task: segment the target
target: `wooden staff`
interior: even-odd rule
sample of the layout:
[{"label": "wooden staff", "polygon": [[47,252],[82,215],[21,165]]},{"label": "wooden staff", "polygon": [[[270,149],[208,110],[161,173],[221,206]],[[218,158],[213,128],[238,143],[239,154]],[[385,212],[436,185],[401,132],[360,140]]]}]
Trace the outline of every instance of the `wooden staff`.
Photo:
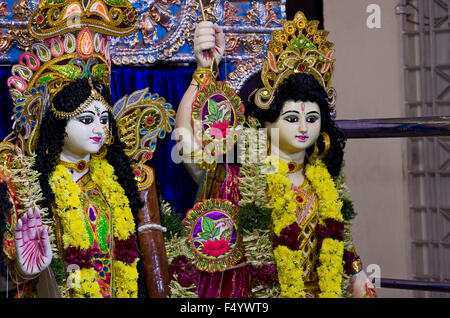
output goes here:
[{"label": "wooden staff", "polygon": [[168,263],[163,234],[161,230],[160,221],[159,205],[155,182],[153,182],[150,188],[146,190],[140,191],[140,197],[144,204],[144,206],[139,212],[138,228],[143,226],[150,225],[150,227],[139,232],[138,237],[141,254],[141,258],[144,270],[145,281],[150,298],[163,298],[169,296],[169,284]]}]

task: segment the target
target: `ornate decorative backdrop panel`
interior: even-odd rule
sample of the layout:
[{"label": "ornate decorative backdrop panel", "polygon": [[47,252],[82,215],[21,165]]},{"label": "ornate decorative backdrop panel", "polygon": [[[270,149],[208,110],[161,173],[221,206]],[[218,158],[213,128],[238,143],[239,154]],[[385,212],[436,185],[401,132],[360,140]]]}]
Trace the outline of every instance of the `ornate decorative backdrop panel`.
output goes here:
[{"label": "ornate decorative backdrop panel", "polygon": [[[195,26],[202,19],[199,10],[198,0],[129,0],[139,13],[139,26],[138,31],[122,39],[112,38],[112,62],[116,65],[130,65],[143,66],[159,62],[166,63],[187,63],[195,61],[192,52],[192,43]],[[230,0],[203,1],[207,19],[223,26],[227,38],[226,55],[226,75],[238,69],[242,71],[233,74],[231,79],[238,83],[243,71],[255,71],[254,67],[264,55],[271,32],[281,27],[280,20],[286,19],[285,8],[285,0],[248,0],[242,1]],[[0,63],[15,63],[21,52],[32,47],[33,40],[29,38],[26,29],[31,12],[36,8],[39,0],[8,0],[0,2]],[[87,7],[97,0],[66,0],[70,1],[78,1]],[[119,0],[105,0],[112,2]]]}]

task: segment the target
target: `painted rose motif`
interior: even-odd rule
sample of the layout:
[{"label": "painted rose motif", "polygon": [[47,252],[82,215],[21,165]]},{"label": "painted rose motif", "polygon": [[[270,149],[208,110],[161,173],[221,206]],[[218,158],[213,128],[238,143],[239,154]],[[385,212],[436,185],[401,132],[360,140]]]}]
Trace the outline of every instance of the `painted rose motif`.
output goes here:
[{"label": "painted rose motif", "polygon": [[226,121],[225,122],[221,122],[219,123],[215,122],[210,125],[210,134],[214,139],[218,139],[222,138],[226,136],[228,127],[230,122]]},{"label": "painted rose motif", "polygon": [[224,271],[234,266],[242,259],[243,253],[242,239],[236,227],[236,217],[239,207],[234,205],[231,201],[218,199],[209,199],[195,204],[194,208],[188,211],[187,215],[183,222],[189,231],[189,247],[194,256],[194,264],[197,269],[211,273],[219,271]]},{"label": "painted rose motif", "polygon": [[232,249],[233,244],[231,241],[232,236],[234,227],[234,224],[232,220],[228,218],[223,218],[215,220],[211,219],[208,217],[201,217],[201,232],[198,233],[198,237],[196,241],[199,243],[198,250],[204,254],[211,257],[218,257],[224,255]]},{"label": "painted rose motif", "polygon": [[201,249],[201,252],[209,256],[216,257],[218,257],[225,254],[230,250],[229,241],[230,240],[223,239],[219,239],[221,240],[214,239],[216,240],[210,240],[203,242],[203,245]]},{"label": "painted rose motif", "polygon": [[226,137],[227,131],[229,127],[232,117],[231,103],[226,100],[218,103],[212,99],[208,99],[208,114],[206,117],[205,125],[206,123],[209,127],[209,133],[212,138],[216,139],[220,139]]}]

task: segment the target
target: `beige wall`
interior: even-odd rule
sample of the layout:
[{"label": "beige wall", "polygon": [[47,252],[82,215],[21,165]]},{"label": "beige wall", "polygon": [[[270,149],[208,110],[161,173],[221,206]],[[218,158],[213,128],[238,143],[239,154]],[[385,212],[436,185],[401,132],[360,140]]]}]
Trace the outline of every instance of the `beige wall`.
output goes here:
[{"label": "beige wall", "polygon": [[[330,31],[329,40],[335,43],[336,55],[336,70],[334,80],[334,85],[337,91],[337,105],[338,119],[354,119],[404,117],[401,33],[401,17],[395,14],[395,7],[398,1],[392,0],[324,0],[324,16],[325,28]],[[347,182],[358,214],[353,224],[352,231],[356,247],[365,265],[378,264],[381,269],[381,277],[386,278],[411,279],[410,233],[407,201],[406,160],[405,156],[406,140],[399,138],[385,139],[349,139],[346,146],[344,171],[347,177]],[[381,29],[369,29],[366,24],[367,18],[370,14],[365,11],[369,4],[378,4],[381,9]],[[381,297],[412,297],[412,291],[382,288],[377,291]]]}]

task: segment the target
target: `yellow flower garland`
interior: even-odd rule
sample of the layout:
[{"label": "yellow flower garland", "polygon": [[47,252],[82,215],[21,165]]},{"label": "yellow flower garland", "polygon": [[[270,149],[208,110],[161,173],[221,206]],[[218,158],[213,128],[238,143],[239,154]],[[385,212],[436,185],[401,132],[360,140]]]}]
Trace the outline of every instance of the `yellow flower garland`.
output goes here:
[{"label": "yellow flower garland", "polygon": [[[287,176],[288,168],[286,163],[269,156],[266,162],[274,172],[267,175],[267,188],[268,207],[272,209],[272,216],[275,235],[279,235],[284,228],[297,221],[295,198],[296,194],[292,189],[290,180]],[[324,163],[319,159],[305,166],[305,174],[315,191],[319,199],[319,222],[323,225],[325,219],[329,218],[342,222],[343,218],[341,213],[342,203],[338,198],[338,193],[334,183]],[[319,285],[321,292],[318,297],[339,297],[343,294],[341,288],[343,269],[343,259],[344,243],[329,238],[323,240],[319,256],[320,266],[318,267]],[[278,246],[274,251],[281,291],[281,297],[305,297],[304,288],[304,283],[302,279],[303,269],[298,267],[302,260],[303,254],[299,251],[294,251],[284,246]]]},{"label": "yellow flower garland", "polygon": [[[89,236],[85,224],[84,214],[79,197],[81,189],[72,179],[70,172],[62,165],[57,165],[50,178],[50,185],[55,196],[56,212],[61,221],[63,233],[62,237],[64,250],[70,246],[81,249],[89,249]],[[92,159],[90,163],[90,172],[93,182],[99,186],[112,211],[113,233],[114,237],[120,240],[128,239],[135,231],[135,224],[128,200],[123,189],[117,181],[117,177],[114,172],[114,168],[104,159]],[[120,261],[113,262],[113,270],[115,275],[116,297],[137,297],[137,260],[131,264],[127,264]],[[97,274],[93,268],[84,268],[72,272],[69,276],[69,280],[75,283],[72,287],[74,297],[102,297],[97,285],[93,283]]]},{"label": "yellow flower garland", "polygon": [[[302,279],[303,273],[303,268],[299,265],[300,261],[303,256],[301,251],[294,251],[285,246],[279,245],[274,251],[274,256],[276,261],[279,281],[281,289],[280,297],[287,298],[305,298],[304,288],[304,284]],[[293,279],[294,277],[300,279]]]}]

